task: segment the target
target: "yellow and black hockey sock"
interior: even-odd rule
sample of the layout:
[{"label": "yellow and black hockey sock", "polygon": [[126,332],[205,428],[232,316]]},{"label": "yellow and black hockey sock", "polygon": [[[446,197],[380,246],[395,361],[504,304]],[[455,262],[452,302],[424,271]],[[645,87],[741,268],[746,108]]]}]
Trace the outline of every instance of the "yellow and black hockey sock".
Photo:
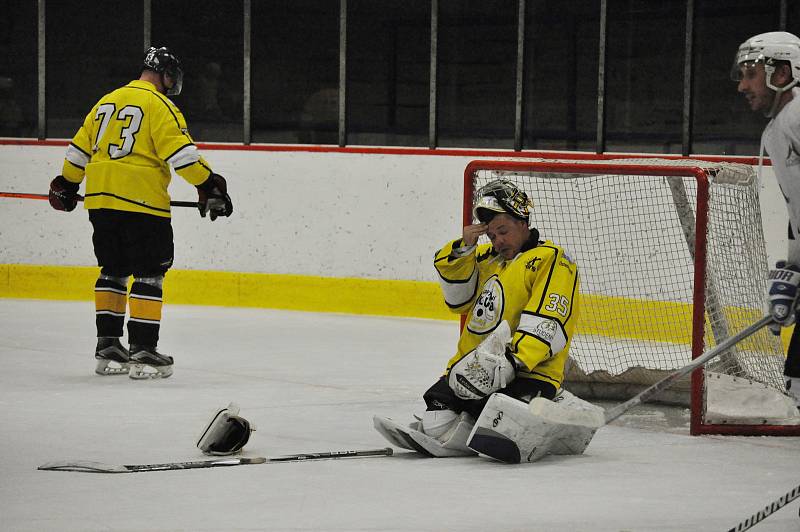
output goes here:
[{"label": "yellow and black hockey sock", "polygon": [[123,326],[126,312],[127,300],[127,278],[121,277],[113,277],[103,274],[97,279],[95,287],[96,326],[98,337],[121,337],[123,333]]},{"label": "yellow and black hockey sock", "polygon": [[136,278],[132,286],[129,299],[130,316],[128,322],[128,336],[130,344],[154,347],[158,344],[162,305],[162,297],[161,278],[152,278],[142,279]]}]

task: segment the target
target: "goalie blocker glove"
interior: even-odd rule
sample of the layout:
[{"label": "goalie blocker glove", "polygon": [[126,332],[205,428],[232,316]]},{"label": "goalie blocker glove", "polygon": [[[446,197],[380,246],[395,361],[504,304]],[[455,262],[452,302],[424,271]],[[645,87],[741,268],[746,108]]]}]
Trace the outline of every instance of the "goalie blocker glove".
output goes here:
[{"label": "goalie blocker glove", "polygon": [[227,192],[227,184],[225,178],[218,174],[212,172],[206,181],[197,186],[198,194],[198,207],[201,217],[205,217],[209,213],[212,221],[221,216],[228,217],[233,213],[233,207],[231,199]]},{"label": "goalie blocker glove", "polygon": [[250,433],[256,429],[245,419],[239,415],[239,406],[231,402],[228,407],[220,409],[212,418],[198,439],[197,446],[204,454],[213,455],[230,455],[239,452],[249,440]]},{"label": "goalie blocker glove", "polygon": [[768,289],[769,311],[774,321],[769,327],[773,334],[779,335],[782,327],[790,326],[795,322],[795,318],[798,290],[800,283],[800,269],[783,261],[778,261],[775,268],[769,272],[768,281]]},{"label": "goalie blocker glove", "polygon": [[51,181],[48,197],[51,207],[57,210],[65,211],[69,212],[75,209],[77,204],[77,193],[79,189],[79,184],[68,181],[64,176],[59,175]]}]

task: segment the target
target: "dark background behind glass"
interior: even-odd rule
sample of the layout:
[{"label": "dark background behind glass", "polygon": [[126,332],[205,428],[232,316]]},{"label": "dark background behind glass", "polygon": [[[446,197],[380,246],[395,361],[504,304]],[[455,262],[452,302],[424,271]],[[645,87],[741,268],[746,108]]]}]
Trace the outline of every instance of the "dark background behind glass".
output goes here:
[{"label": "dark background behind glass", "polygon": [[[693,142],[695,151],[702,153],[713,153],[733,155],[749,155],[758,153],[761,132],[768,121],[761,113],[752,113],[742,95],[737,92],[736,83],[731,80],[730,73],[738,46],[748,37],[777,29],[779,22],[779,0],[762,0],[755,2],[744,0],[729,0],[724,3],[724,13],[719,0],[696,0],[695,61],[693,86],[694,100]],[[798,34],[800,19],[789,19],[788,31]],[[719,32],[722,13],[726,31]]]},{"label": "dark background behind glass", "polygon": [[[737,46],[750,35],[779,29],[783,5],[787,32],[800,33],[800,1],[694,0],[693,63],[691,71],[691,124],[683,124],[686,0],[608,0],[604,146],[598,146],[598,89],[600,2],[579,0],[527,0],[521,131],[523,149],[682,153],[685,129],[689,132],[691,153],[755,155],[766,118],[750,111],[728,75]],[[430,36],[431,4],[429,0],[347,0],[345,144],[466,147],[514,149],[515,136],[518,4],[517,0],[439,0],[436,128],[430,137]],[[99,97],[138,76],[144,50],[144,5],[141,0],[86,1],[46,0],[46,128],[38,130],[37,0],[0,0],[5,19],[0,51],[0,136],[70,138]],[[340,4],[337,0],[251,0],[251,136],[253,142],[339,144]],[[150,0],[151,44],[171,46],[185,66],[184,93],[173,99],[184,113],[197,141],[244,141],[244,0]]]},{"label": "dark background behind glass", "polygon": [[37,111],[37,33],[37,11],[35,2],[20,2],[12,0],[0,0],[0,9],[6,21],[0,34],[0,136],[31,137],[36,136]]},{"label": "dark background behind glass", "polygon": [[347,114],[348,144],[424,146],[428,144],[428,128],[430,53],[430,0],[348,0],[347,31]]},{"label": "dark background behind glass", "polygon": [[[139,3],[126,0],[109,0],[101,2],[92,2],[77,8],[75,2],[63,0],[49,0],[46,5],[46,72],[47,136],[71,138],[77,131],[94,104],[105,94],[139,77],[141,63],[144,55],[143,34],[143,10]],[[35,65],[37,59],[35,54],[26,59]],[[37,32],[35,24],[29,31],[35,36]]]},{"label": "dark background behind glass", "polygon": [[438,57],[438,136],[440,146],[513,147],[514,127],[514,110],[516,78],[517,2],[505,0],[439,0]]},{"label": "dark background behind glass", "polygon": [[524,96],[523,147],[530,149],[593,150],[595,145],[598,59],[597,48],[599,40],[599,2],[586,2],[582,0],[546,0],[528,3],[526,16],[525,87]]},{"label": "dark background behind glass", "polygon": [[666,153],[681,153],[682,142],[683,85],[685,34],[685,0],[608,0],[606,81],[606,150],[613,151]]},{"label": "dark background behind glass", "polygon": [[196,139],[222,141],[243,141],[243,4],[242,0],[152,0],[152,46],[168,46],[182,62],[184,73],[184,89],[180,95],[171,97],[185,115],[191,135]]},{"label": "dark background behind glass", "polygon": [[253,142],[335,144],[338,140],[339,13],[339,1],[295,0],[267,0],[252,2],[252,115]]}]

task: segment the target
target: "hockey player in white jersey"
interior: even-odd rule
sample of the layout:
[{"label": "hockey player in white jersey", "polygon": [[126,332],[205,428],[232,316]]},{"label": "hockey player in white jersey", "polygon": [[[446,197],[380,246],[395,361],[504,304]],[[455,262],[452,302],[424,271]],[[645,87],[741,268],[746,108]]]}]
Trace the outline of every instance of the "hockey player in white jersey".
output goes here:
[{"label": "hockey player in white jersey", "polygon": [[[789,32],[770,32],[753,36],[741,44],[737,52],[731,74],[733,80],[738,82],[738,91],[744,95],[752,111],[760,111],[770,120],[762,133],[758,169],[762,169],[764,153],[769,156],[776,178],[786,202],[789,218],[787,259],[778,262],[769,275],[768,296],[770,311],[775,322],[770,328],[777,335],[782,327],[791,326],[796,320],[797,296],[800,283],[800,90],[797,86],[800,81],[800,39]],[[784,371],[787,390],[800,408],[800,328],[795,327],[788,350]]]},{"label": "hockey player in white jersey", "polygon": [[[533,397],[556,399],[588,409],[593,406],[560,389],[571,338],[577,321],[579,283],[578,266],[558,244],[540,239],[538,230],[529,226],[530,202],[526,194],[507,181],[498,179],[481,188],[473,214],[478,223],[464,227],[462,237],[448,243],[436,253],[434,260],[445,302],[452,312],[464,315],[466,319],[455,353],[446,365],[445,373],[422,395],[428,409],[410,427],[379,416],[374,417],[375,428],[394,444],[436,457],[465,455],[481,453],[506,462],[534,461],[549,451],[565,453],[582,452],[595,432],[547,425],[528,411],[528,404]],[[480,235],[487,235],[491,243],[478,245]]]}]

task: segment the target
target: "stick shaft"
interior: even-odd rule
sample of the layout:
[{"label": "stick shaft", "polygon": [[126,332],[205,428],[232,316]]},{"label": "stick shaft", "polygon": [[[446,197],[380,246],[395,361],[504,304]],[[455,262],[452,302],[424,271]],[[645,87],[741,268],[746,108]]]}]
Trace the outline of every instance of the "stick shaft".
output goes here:
[{"label": "stick shaft", "polygon": [[302,453],[271,458],[261,457],[226,457],[208,460],[177,462],[171,462],[156,464],[141,464],[119,465],[90,461],[63,461],[49,462],[38,467],[39,470],[58,471],[67,471],[91,473],[127,473],[161,471],[225,467],[276,462],[293,462],[329,459],[352,458],[379,456],[391,456],[394,452],[389,447],[377,449],[337,451],[310,453]]},{"label": "stick shaft", "polygon": [[744,520],[734,527],[727,532],[741,532],[749,529],[764,519],[782,508],[792,501],[800,496],[800,484],[776,500],[769,504],[763,509]]},{"label": "stick shaft", "polygon": [[333,459],[353,457],[386,456],[391,456],[393,451],[390,447],[378,449],[360,450],[339,451],[312,453],[302,453],[271,458],[267,458],[267,462],[277,462],[298,461],[322,459]]},{"label": "stick shaft", "polygon": [[724,352],[728,349],[761,329],[773,321],[771,315],[767,315],[738,333],[722,341],[714,348],[701,355],[685,366],[652,385],[627,401],[607,410],[605,414],[605,423],[609,423],[619,417],[631,408],[645,402],[671,385],[680,378]]},{"label": "stick shaft", "polygon": [[[0,192],[0,197],[15,198],[25,199],[48,200],[48,194],[27,193],[5,192]],[[176,207],[186,207],[197,208],[197,202],[185,201],[170,201],[170,205]],[[79,202],[84,200],[83,196],[78,195],[77,198]]]}]

